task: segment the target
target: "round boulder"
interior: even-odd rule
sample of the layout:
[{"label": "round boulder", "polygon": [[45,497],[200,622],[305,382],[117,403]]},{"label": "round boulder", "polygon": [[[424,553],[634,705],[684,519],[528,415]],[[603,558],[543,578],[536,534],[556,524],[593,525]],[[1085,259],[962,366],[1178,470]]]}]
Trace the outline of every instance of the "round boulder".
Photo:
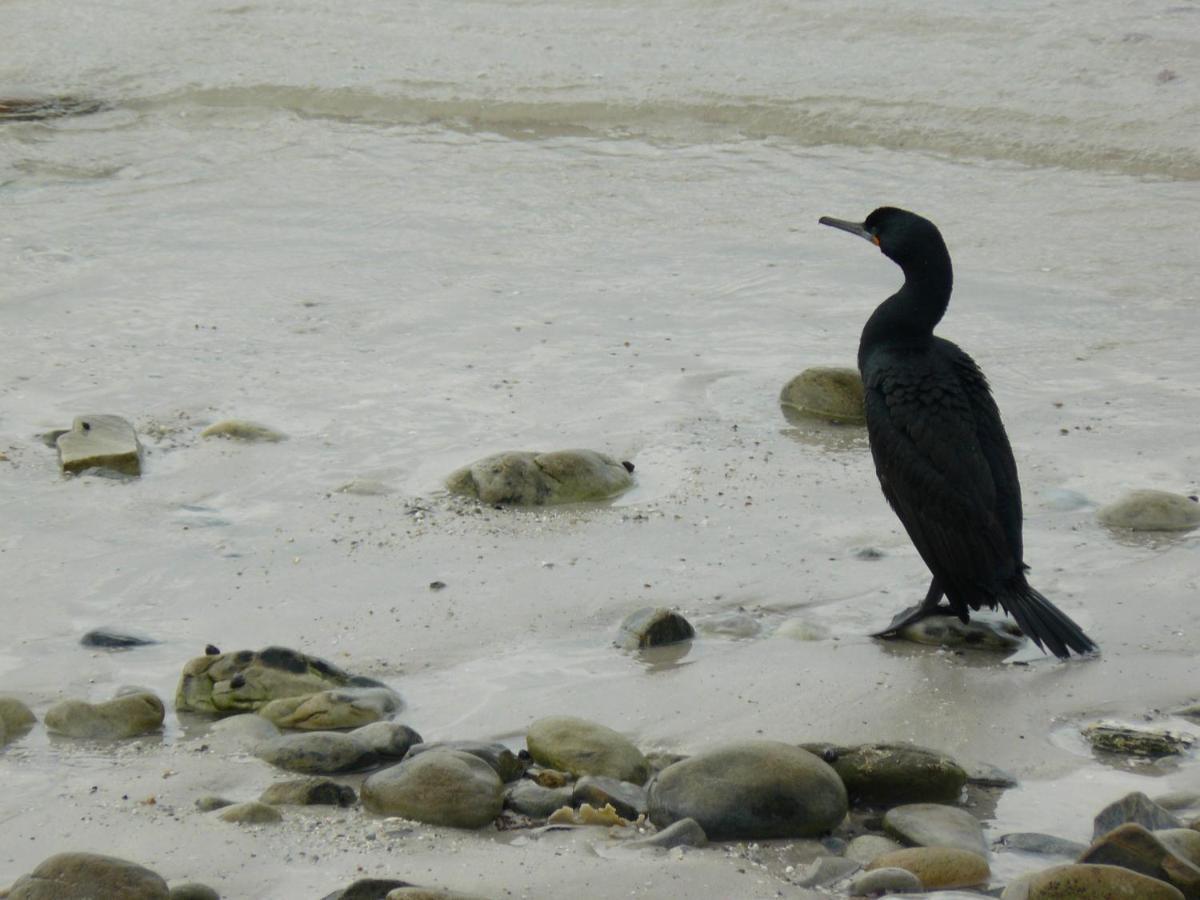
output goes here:
[{"label": "round boulder", "polygon": [[366,779],[360,790],[363,807],[376,814],[402,817],[429,824],[461,828],[480,828],[489,824],[500,814],[503,804],[503,785],[495,771],[483,760],[461,751],[437,750],[424,753],[376,773]]},{"label": "round boulder", "polygon": [[865,425],[864,390],[858,369],[843,367],[813,367],[805,370],[786,384],[780,393],[780,404],[788,411],[797,412],[805,416],[833,422],[858,425]]},{"label": "round boulder", "polygon": [[546,453],[523,451],[510,451],[489,456],[450,474],[444,483],[451,492],[477,499],[488,504],[539,505],[604,500],[624,492],[632,486],[632,464],[622,463],[604,454],[589,450],[564,450]]},{"label": "round boulder", "polygon": [[649,813],[652,823],[661,828],[683,818],[694,818],[711,840],[730,840],[811,837],[830,831],[844,819],[848,808],[846,789],[833,768],[808,751],[777,741],[747,741],[707,751],[667,767],[654,778],[649,789]]},{"label": "round boulder", "polygon": [[9,900],[93,900],[98,897],[122,898],[122,900],[169,900],[169,890],[166,882],[154,872],[135,863],[114,857],[84,852],[67,852],[48,857],[30,873],[18,879],[8,893]]},{"label": "round boulder", "polygon": [[609,728],[583,719],[566,716],[552,716],[535,721],[529,728],[526,739],[528,749],[535,762],[548,768],[561,770],[576,775],[602,775],[637,784],[643,784],[649,776],[649,765],[642,753],[626,738]]},{"label": "round boulder", "polygon": [[1099,511],[1098,516],[1101,523],[1111,528],[1135,531],[1180,531],[1189,530],[1200,525],[1200,503],[1187,496],[1156,490],[1135,490]]},{"label": "round boulder", "polygon": [[62,701],[49,709],[45,716],[46,729],[52,733],[74,738],[97,739],[120,739],[154,732],[163,726],[165,709],[162,702],[154,693],[139,691],[119,696],[109,701],[93,704],[77,700]]}]

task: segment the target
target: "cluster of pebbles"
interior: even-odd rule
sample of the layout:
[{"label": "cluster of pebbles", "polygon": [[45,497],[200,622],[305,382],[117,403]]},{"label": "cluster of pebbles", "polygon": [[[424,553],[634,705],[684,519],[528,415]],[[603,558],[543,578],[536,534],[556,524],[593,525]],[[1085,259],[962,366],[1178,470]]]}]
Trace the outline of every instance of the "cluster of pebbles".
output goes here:
[{"label": "cluster of pebbles", "polygon": [[[759,740],[735,742],[690,755],[645,753],[623,735],[597,723],[570,716],[548,716],[529,725],[523,747],[473,740],[426,742],[412,726],[396,721],[403,700],[386,685],[285,647],[226,653],[213,647],[184,665],[173,702],[178,713],[215,717],[210,740],[244,760],[244,750],[286,774],[255,799],[197,796],[199,812],[243,826],[269,826],[312,805],[359,808],[364,816],[395,818],[455,829],[524,830],[533,837],[557,829],[586,829],[611,848],[634,853],[686,853],[712,842],[787,841],[799,862],[778,875],[794,885],[854,897],[934,891],[1029,900],[1070,897],[1200,898],[1200,824],[1187,816],[1200,810],[1200,795],[1159,798],[1132,794],[1098,812],[1090,847],[1047,834],[1006,834],[990,847],[975,811],[989,809],[1013,780],[992,767],[967,768],[941,752],[905,744],[840,745]],[[87,853],[65,853],[50,857],[0,895],[13,900],[75,900],[95,896],[187,900],[217,897],[201,883],[169,886],[159,875],[133,862]],[[104,702],[60,701],[42,717],[48,732],[97,740],[116,740],[161,728],[164,704],[148,690],[129,689]],[[621,628],[617,643],[631,648],[690,638],[692,628],[677,612],[639,610]],[[1158,736],[1099,722],[1091,727],[1104,753],[1181,752]],[[368,879],[328,896],[332,898],[462,898],[467,896],[386,879]],[[1048,865],[1003,886],[993,885],[992,853],[1040,854]],[[35,716],[20,700],[0,698],[0,735],[14,741],[36,726]],[[138,640],[104,632],[90,641],[103,646],[129,646]]]}]

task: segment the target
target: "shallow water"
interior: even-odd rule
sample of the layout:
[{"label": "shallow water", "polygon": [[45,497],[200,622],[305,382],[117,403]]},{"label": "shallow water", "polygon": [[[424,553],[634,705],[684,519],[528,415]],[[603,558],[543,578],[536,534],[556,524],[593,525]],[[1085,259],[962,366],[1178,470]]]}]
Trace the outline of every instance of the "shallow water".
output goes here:
[{"label": "shallow water", "polygon": [[[1197,538],[1121,541],[1094,523],[1094,507],[1063,508],[1063,489],[1102,504],[1137,486],[1194,493],[1200,368],[1191,334],[1200,272],[1191,227],[1200,198],[1198,5],[1163,3],[1029,4],[965,13],[951,4],[827,5],[771,2],[358,4],[203,4],[171,11],[137,0],[94,10],[7,0],[0,94],[98,98],[106,108],[88,116],[0,124],[0,324],[10,338],[0,373],[0,472],[5,492],[0,686],[42,711],[61,696],[107,698],[119,684],[142,683],[170,698],[181,665],[211,641],[226,649],[285,643],[394,684],[424,736],[519,739],[533,718],[573,711],[629,733],[645,746],[692,751],[722,739],[915,740],[1013,771],[1024,783],[1003,797],[989,833],[1041,829],[1082,840],[1097,809],[1126,791],[1197,787],[1192,760],[1159,777],[1109,769],[1061,738],[1065,727],[1098,715],[1131,718],[1194,698]],[[1032,580],[1102,644],[1099,661],[1019,666],[873,642],[864,636],[923,593],[924,570],[880,496],[860,437],[787,422],[775,402],[780,386],[807,365],[852,364],[860,325],[899,273],[870,248],[815,225],[821,213],[854,218],[887,201],[937,220],[955,257],[957,286],[942,332],[971,351],[991,378],[1022,468]],[[328,836],[318,814],[238,842],[236,866],[211,866],[231,834],[189,811],[195,794],[222,790],[248,800],[271,778],[265,766],[204,760],[173,716],[163,738],[112,754],[29,735],[0,756],[8,789],[0,820],[0,883],[55,851],[80,846],[140,859],[172,878],[203,877],[232,897],[327,891],[354,878],[356,865],[461,888],[535,895],[602,870],[580,850],[561,871],[553,853],[416,830],[403,844],[430,870],[399,871],[386,853],[349,837],[336,865],[306,862]],[[450,469],[497,449],[590,446],[636,462],[639,488],[609,508],[474,513],[437,494]],[[821,641],[700,639],[685,657],[647,663],[609,649],[616,622],[645,603],[675,604],[691,617],[744,607],[770,626],[799,617],[831,635]],[[88,411],[121,413],[136,423],[149,451],[140,482],[60,478],[53,453],[34,437]],[[282,445],[242,446],[198,439],[202,426],[225,416],[259,420],[291,435]],[[134,625],[163,643],[125,654],[84,650],[78,636],[102,624]],[[679,861],[677,878],[745,879],[717,850]],[[611,893],[654,895],[649,865],[623,870]],[[368,497],[335,491],[353,478],[381,480],[393,493]],[[178,816],[133,802],[152,792]],[[769,874],[749,891],[791,890]]]}]

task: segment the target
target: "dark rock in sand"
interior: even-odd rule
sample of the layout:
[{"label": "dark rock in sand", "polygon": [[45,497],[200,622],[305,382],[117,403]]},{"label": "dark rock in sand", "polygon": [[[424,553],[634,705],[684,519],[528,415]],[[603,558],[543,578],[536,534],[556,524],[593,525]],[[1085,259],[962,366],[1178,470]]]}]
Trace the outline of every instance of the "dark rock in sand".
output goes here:
[{"label": "dark rock in sand", "polygon": [[848,891],[851,896],[861,896],[872,897],[884,894],[889,895],[918,893],[925,890],[921,880],[910,871],[900,868],[880,868],[862,873],[851,880],[848,886]]},{"label": "dark rock in sand", "polygon": [[112,700],[94,704],[76,700],[60,701],[45,713],[45,726],[50,733],[76,738],[106,740],[126,738],[154,732],[162,727],[165,711],[162,701],[152,693],[144,690],[120,695]]},{"label": "dark rock in sand", "polygon": [[535,762],[546,767],[565,771],[577,776],[590,774],[606,776],[643,785],[649,775],[649,766],[644,756],[629,740],[613,730],[601,725],[570,716],[552,716],[535,721],[528,729],[526,740],[529,751]]},{"label": "dark rock in sand", "polygon": [[455,750],[435,750],[414,757],[369,776],[361,787],[362,805],[369,811],[380,815],[399,816],[430,824],[461,828],[481,828],[491,823],[501,813],[503,802],[503,785],[493,768],[478,757]]},{"label": "dark rock in sand", "polygon": [[264,790],[260,797],[260,802],[271,805],[325,805],[343,807],[353,806],[357,799],[354,789],[325,778],[308,778],[275,783]]},{"label": "dark rock in sand", "polygon": [[331,774],[363,770],[379,763],[379,756],[372,750],[349,735],[337,732],[312,732],[287,735],[263,742],[255,750],[255,755],[273,765],[291,771],[307,774]]},{"label": "dark rock in sand", "polygon": [[649,787],[649,816],[660,829],[683,818],[695,818],[711,840],[762,839],[817,836],[834,828],[844,819],[848,808],[845,787],[835,771],[811,753],[791,745],[770,741],[748,741],[706,751],[666,768],[655,777]]},{"label": "dark rock in sand", "polygon": [[560,808],[572,805],[572,788],[568,786],[554,788],[544,787],[529,779],[520,779],[506,788],[504,801],[505,807],[534,819],[544,819]]},{"label": "dark rock in sand", "polygon": [[1134,531],[1186,531],[1200,526],[1200,504],[1187,496],[1156,490],[1134,490],[1114,503],[1104,507],[1098,513],[1098,520],[1109,528]]},{"label": "dark rock in sand", "polygon": [[9,900],[96,900],[100,898],[119,898],[123,900],[169,900],[169,890],[166,882],[154,872],[133,862],[109,856],[82,852],[65,852],[47,858],[30,873],[21,877],[13,884],[8,895]]},{"label": "dark rock in sand", "polygon": [[582,776],[575,784],[572,796],[572,805],[578,806],[586,802],[598,809],[609,803],[621,817],[632,820],[647,812],[648,806],[647,791],[640,785],[602,776]]},{"label": "dark rock in sand", "polygon": [[781,391],[779,402],[785,408],[805,416],[827,421],[858,425],[865,425],[864,390],[860,374],[857,369],[845,367],[813,367],[805,370],[786,384]]},{"label": "dark rock in sand", "polygon": [[257,709],[258,714],[281,728],[301,730],[327,730],[359,727],[384,720],[401,708],[402,702],[395,692],[385,687],[362,687],[322,691],[304,696],[288,697],[274,700]]},{"label": "dark rock in sand", "polygon": [[1099,837],[1076,861],[1082,864],[1107,865],[1119,866],[1170,883],[1189,897],[1200,897],[1200,868],[1175,854],[1151,832],[1134,822],[1120,826]]},{"label": "dark rock in sand", "polygon": [[486,504],[537,505],[604,500],[629,490],[633,483],[630,468],[604,454],[589,450],[564,450],[547,453],[516,451],[501,453],[487,457],[452,473],[446,478],[446,487],[453,493],[475,498]]},{"label": "dark rock in sand", "polygon": [[222,809],[215,815],[220,819],[228,823],[257,825],[278,823],[282,821],[282,815],[275,807],[258,801],[251,801],[231,805]]},{"label": "dark rock in sand", "polygon": [[402,759],[414,745],[422,743],[422,736],[409,726],[394,722],[375,722],[350,731],[349,735],[375,751],[383,759]]},{"label": "dark rock in sand", "polygon": [[618,629],[615,645],[626,650],[633,650],[682,642],[694,638],[695,632],[691,624],[678,612],[662,607],[646,607],[633,612],[625,618]]},{"label": "dark rock in sand", "polygon": [[220,900],[220,896],[216,890],[204,884],[195,882],[189,882],[170,887],[169,900]]},{"label": "dark rock in sand", "polygon": [[856,805],[885,806],[922,802],[935,803],[952,803],[957,801],[967,780],[967,772],[947,755],[911,745],[879,743],[845,747],[827,744],[806,744],[801,746],[829,763],[843,780],[851,803]]},{"label": "dark rock in sand", "polygon": [[405,755],[405,759],[411,759],[433,750],[454,750],[472,755],[487,763],[505,783],[514,781],[524,774],[526,764],[506,746],[497,742],[489,743],[465,740],[419,743],[412,746]]},{"label": "dark rock in sand", "polygon": [[1085,726],[1081,732],[1095,750],[1116,754],[1150,758],[1181,754],[1189,750],[1196,741],[1192,736],[1178,731],[1135,728],[1112,722],[1096,722]]},{"label": "dark rock in sand", "polygon": [[891,835],[908,844],[926,847],[951,847],[974,852],[986,858],[988,851],[981,824],[968,812],[960,808],[939,804],[919,803],[895,807],[886,813],[883,820],[884,829]]},{"label": "dark rock in sand", "polygon": [[1073,860],[1085,851],[1088,847],[1081,843],[1046,834],[1021,832],[1005,834],[999,839],[998,844],[1008,849],[1031,853],[1069,857]]},{"label": "dark rock in sand", "polygon": [[1102,809],[1094,819],[1094,837],[1098,837],[1123,824],[1136,823],[1149,830],[1181,828],[1184,824],[1179,819],[1148,798],[1143,792],[1133,792]]},{"label": "dark rock in sand", "polygon": [[902,868],[912,873],[919,879],[926,890],[936,890],[973,887],[984,884],[990,879],[990,869],[985,858],[976,852],[950,847],[912,847],[885,854],[877,858],[867,867],[868,871],[889,868]]},{"label": "dark rock in sand", "polygon": [[142,449],[133,426],[123,418],[113,415],[96,414],[76,417],[72,428],[58,436],[56,443],[59,452],[60,466],[64,473],[73,474],[90,469],[98,468],[129,476],[140,476],[142,464]]},{"label": "dark rock in sand", "polygon": [[387,894],[393,890],[412,886],[410,883],[394,879],[376,879],[370,878],[356,881],[346,888],[326,895],[321,900],[386,900]]},{"label": "dark rock in sand", "polygon": [[654,848],[669,849],[679,846],[702,847],[708,843],[708,839],[702,827],[693,818],[683,818],[649,836],[629,841],[624,846],[636,848]]},{"label": "dark rock in sand", "polygon": [[156,644],[155,640],[127,632],[104,628],[99,628],[86,632],[79,641],[82,646],[106,649],[125,649]]},{"label": "dark rock in sand", "polygon": [[176,710],[222,715],[256,711],[275,699],[309,695],[328,690],[351,687],[387,688],[376,680],[350,674],[324,660],[282,647],[268,647],[261,651],[216,652],[192,659],[184,667],[175,698]]},{"label": "dark rock in sand", "polygon": [[1116,866],[1071,864],[1055,867],[1021,877],[1008,885],[1001,896],[1002,900],[1184,900],[1184,895],[1176,888],[1159,880]]}]

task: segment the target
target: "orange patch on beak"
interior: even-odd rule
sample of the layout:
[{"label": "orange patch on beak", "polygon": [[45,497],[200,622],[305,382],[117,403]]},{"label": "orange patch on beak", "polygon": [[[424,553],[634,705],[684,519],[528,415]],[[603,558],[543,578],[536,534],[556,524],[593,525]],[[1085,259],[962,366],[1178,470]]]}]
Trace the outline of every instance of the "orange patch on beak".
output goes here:
[{"label": "orange patch on beak", "polygon": [[870,239],[872,243],[877,246],[881,246],[878,236],[872,235]]}]

